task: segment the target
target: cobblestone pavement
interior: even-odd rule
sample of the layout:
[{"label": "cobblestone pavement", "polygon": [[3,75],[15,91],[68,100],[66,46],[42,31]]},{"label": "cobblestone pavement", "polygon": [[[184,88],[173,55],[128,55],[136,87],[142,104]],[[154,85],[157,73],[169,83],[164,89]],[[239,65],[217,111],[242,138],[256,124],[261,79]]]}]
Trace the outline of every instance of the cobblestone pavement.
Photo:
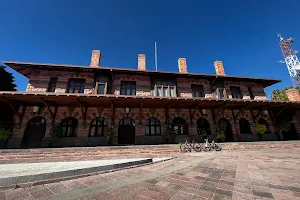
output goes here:
[{"label": "cobblestone pavement", "polygon": [[93,199],[116,200],[146,200],[153,199],[162,200],[166,199],[175,200],[190,200],[211,199],[216,200],[221,199],[248,200],[264,200],[273,199],[277,200],[300,199],[300,149],[267,149],[269,150],[245,151],[225,151],[219,152],[178,154],[178,158],[168,161],[140,167],[87,177],[54,183],[23,188],[0,191],[0,199],[73,199],[88,200]]}]

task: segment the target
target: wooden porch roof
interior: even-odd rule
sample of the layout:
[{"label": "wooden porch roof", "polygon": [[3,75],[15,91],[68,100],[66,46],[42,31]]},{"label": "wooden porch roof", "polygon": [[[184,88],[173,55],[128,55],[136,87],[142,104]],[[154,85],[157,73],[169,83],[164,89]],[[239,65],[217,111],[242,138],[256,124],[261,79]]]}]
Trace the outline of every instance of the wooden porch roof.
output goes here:
[{"label": "wooden porch roof", "polygon": [[256,100],[234,99],[225,99],[203,98],[192,98],[170,97],[135,96],[113,95],[78,94],[70,94],[66,93],[62,94],[54,93],[40,93],[18,92],[0,92],[0,102],[7,102],[16,105],[24,105],[29,106],[44,105],[46,101],[49,106],[78,106],[83,105],[87,107],[109,107],[113,104],[116,107],[124,107],[128,106],[134,108],[134,107],[153,108],[167,108],[165,107],[173,108],[206,108],[211,109],[211,108],[238,109],[268,109],[268,110],[285,108],[294,109],[300,109],[300,102],[279,101],[267,100]]}]

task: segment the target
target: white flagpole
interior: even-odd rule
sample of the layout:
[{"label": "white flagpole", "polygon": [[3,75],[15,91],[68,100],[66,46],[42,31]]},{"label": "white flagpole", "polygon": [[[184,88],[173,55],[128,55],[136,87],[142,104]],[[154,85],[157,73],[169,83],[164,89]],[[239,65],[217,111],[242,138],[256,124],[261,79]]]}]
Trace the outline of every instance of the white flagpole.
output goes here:
[{"label": "white flagpole", "polygon": [[156,72],[158,70],[157,65],[157,46],[155,41],[155,64]]}]

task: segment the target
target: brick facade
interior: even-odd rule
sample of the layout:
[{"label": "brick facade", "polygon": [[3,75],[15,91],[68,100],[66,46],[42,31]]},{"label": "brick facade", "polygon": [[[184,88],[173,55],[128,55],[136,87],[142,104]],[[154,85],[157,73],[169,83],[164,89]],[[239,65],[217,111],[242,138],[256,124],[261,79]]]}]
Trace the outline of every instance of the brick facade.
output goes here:
[{"label": "brick facade", "polygon": [[84,79],[86,80],[84,94],[88,94],[92,92],[94,87],[94,74],[92,73],[87,72],[83,73],[67,72],[53,71],[34,70],[32,74],[30,75],[28,84],[26,90],[26,92],[32,92],[43,93],[47,92],[49,85],[51,77],[56,77],[58,78],[56,86],[55,93],[66,93],[67,91],[69,80],[71,78],[77,78]]},{"label": "brick facade", "polygon": [[[241,118],[245,118],[250,124],[257,123],[261,117],[267,121],[270,132],[263,135],[270,140],[278,140],[275,128],[272,123],[270,116],[262,113],[254,120],[252,117],[250,110],[244,110],[234,122],[233,114],[235,115],[240,111],[236,109],[232,111],[227,109],[222,109],[215,117],[215,122],[214,122],[211,110],[207,109],[206,114],[202,116],[201,112],[197,110],[192,120],[190,119],[189,109],[170,109],[169,111],[169,117],[171,121],[177,117],[184,119],[188,127],[188,135],[179,135],[176,137],[175,142],[181,142],[188,138],[203,141],[203,136],[199,135],[197,131],[197,120],[200,118],[204,118],[209,122],[211,133],[212,134],[207,136],[213,138],[217,133],[217,127],[218,121],[222,118],[227,119],[231,126],[234,139],[234,141],[255,141],[260,140],[258,133],[255,130],[251,124],[250,126],[252,134],[244,134],[238,135],[239,121]],[[115,108],[115,114],[114,123],[112,123],[112,114],[110,108],[93,107],[89,107],[87,111],[87,117],[85,123],[82,115],[80,107],[58,107],[54,124],[59,125],[66,117],[74,117],[78,120],[77,137],[66,137],[60,138],[56,145],[59,146],[90,146],[107,145],[107,137],[89,137],[90,127],[93,120],[97,117],[104,117],[113,128],[116,133],[113,143],[117,144],[119,122],[123,117],[127,117],[124,108]],[[148,108],[143,108],[142,113],[142,118],[139,117],[139,108],[133,108],[128,115],[131,118],[135,121],[135,144],[155,144],[164,143],[165,130],[166,126],[165,121],[165,109],[163,108],[152,109]],[[25,110],[24,117],[20,125],[18,118],[14,116],[14,127],[12,136],[8,143],[8,147],[12,148],[16,148],[20,147],[22,139],[24,135],[25,129],[29,121],[36,116],[41,116],[45,118],[47,126],[42,146],[46,147],[49,143],[50,139],[50,130],[52,126],[52,122],[51,117],[47,109],[43,106],[37,115],[33,115],[32,107],[28,106]],[[145,136],[146,120],[151,117],[155,117],[161,122],[161,135],[155,136]],[[300,136],[300,123],[298,123],[300,118],[300,112],[297,112],[294,118],[294,124],[299,136]],[[259,111],[254,110],[252,114],[256,115]],[[212,110],[216,113],[217,109]],[[23,106],[18,109],[22,110]],[[54,109],[52,106],[50,109]]]},{"label": "brick facade", "polygon": [[288,97],[289,101],[300,101],[300,95],[298,90],[296,89],[289,89],[285,91],[287,92],[286,93]]},{"label": "brick facade", "polygon": [[[234,108],[230,109],[216,108],[208,109],[199,107],[193,111],[193,115],[191,115],[191,108],[183,106],[181,109],[170,106],[166,115],[166,107],[158,105],[151,108],[135,106],[131,108],[128,116],[134,120],[135,132],[135,144],[157,144],[166,142],[165,134],[167,125],[166,121],[170,122],[174,119],[180,117],[186,122],[188,129],[188,135],[177,135],[174,142],[181,142],[188,138],[203,141],[203,135],[199,135],[197,129],[197,120],[204,117],[209,123],[211,135],[206,136],[213,139],[218,132],[218,123],[221,118],[225,118],[229,123],[232,131],[232,141],[251,141],[260,140],[260,136],[258,135],[253,127],[253,123],[257,123],[260,118],[266,120],[270,132],[263,135],[268,140],[277,140],[276,130],[273,123],[271,116],[257,110],[242,109],[242,110]],[[68,117],[75,117],[78,122],[77,132],[76,137],[65,137],[61,138],[57,141],[56,146],[88,146],[107,145],[107,137],[89,137],[90,129],[92,121],[97,117],[101,117],[105,118],[116,133],[112,143],[118,144],[118,129],[120,120],[127,116],[124,109],[126,103],[124,100],[124,106],[112,109],[112,107],[88,107],[85,114],[79,103],[75,105],[61,106],[56,106],[57,112],[53,123],[51,114],[45,105],[41,106],[39,113],[34,114],[32,106],[26,106],[22,105],[18,108],[21,113],[24,109],[24,116],[21,122],[18,116],[14,117],[14,126],[12,136],[8,142],[8,148],[18,148],[21,144],[27,124],[33,118],[37,116],[42,116],[46,121],[46,130],[42,146],[47,147],[50,141],[50,131],[54,124],[59,126],[64,119]],[[110,86],[106,94],[116,97],[120,95],[121,85],[122,81],[134,81],[136,84],[136,97],[151,97],[155,79],[159,77],[160,79],[164,78],[175,82],[176,94],[179,97],[191,100],[193,98],[192,84],[203,86],[204,98],[216,98],[213,92],[212,86],[217,77],[207,76],[202,76],[198,78],[191,77],[187,72],[186,58],[179,58],[178,63],[179,73],[170,75],[157,73],[149,75],[146,69],[145,54],[138,54],[138,71],[128,73],[122,70],[116,71],[111,70],[109,73],[102,74],[108,77]],[[46,93],[48,89],[51,77],[57,77],[55,93],[67,93],[68,86],[70,78],[85,79],[85,84],[84,95],[96,94],[96,72],[87,69],[83,72],[65,71],[53,71],[34,69],[28,77],[29,81],[26,92],[35,93]],[[264,90],[265,85],[259,82],[243,81],[240,79],[226,78],[223,64],[220,60],[214,63],[217,75],[223,75],[220,80],[224,86],[227,95],[225,99],[229,100],[233,98],[231,92],[231,86],[239,87],[242,99],[267,100]],[[161,125],[161,135],[149,136],[146,135],[146,122],[150,117],[154,117],[158,119]],[[252,134],[243,134],[239,135],[239,123],[242,118],[246,119],[250,123],[250,127]],[[94,69],[99,66],[101,54],[100,51],[93,51],[91,61],[90,69]],[[300,112],[297,111],[293,121],[300,138]],[[295,100],[295,92],[289,89],[290,100]],[[50,105],[50,110],[55,110],[54,106]],[[163,100],[170,97],[159,97]],[[101,72],[97,72],[97,76],[102,75]],[[199,111],[205,109],[205,113]],[[131,101],[129,97],[127,101]]]}]

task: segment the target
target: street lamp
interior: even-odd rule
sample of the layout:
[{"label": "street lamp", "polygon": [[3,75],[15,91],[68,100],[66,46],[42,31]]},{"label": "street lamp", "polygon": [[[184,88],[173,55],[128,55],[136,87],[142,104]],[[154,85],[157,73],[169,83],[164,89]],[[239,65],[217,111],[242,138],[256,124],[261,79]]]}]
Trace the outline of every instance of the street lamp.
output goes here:
[{"label": "street lamp", "polygon": [[33,112],[35,116],[39,111],[40,107],[38,106],[33,106]]},{"label": "street lamp", "polygon": [[125,106],[125,110],[127,117],[129,113],[131,108],[127,106],[126,108]]}]

